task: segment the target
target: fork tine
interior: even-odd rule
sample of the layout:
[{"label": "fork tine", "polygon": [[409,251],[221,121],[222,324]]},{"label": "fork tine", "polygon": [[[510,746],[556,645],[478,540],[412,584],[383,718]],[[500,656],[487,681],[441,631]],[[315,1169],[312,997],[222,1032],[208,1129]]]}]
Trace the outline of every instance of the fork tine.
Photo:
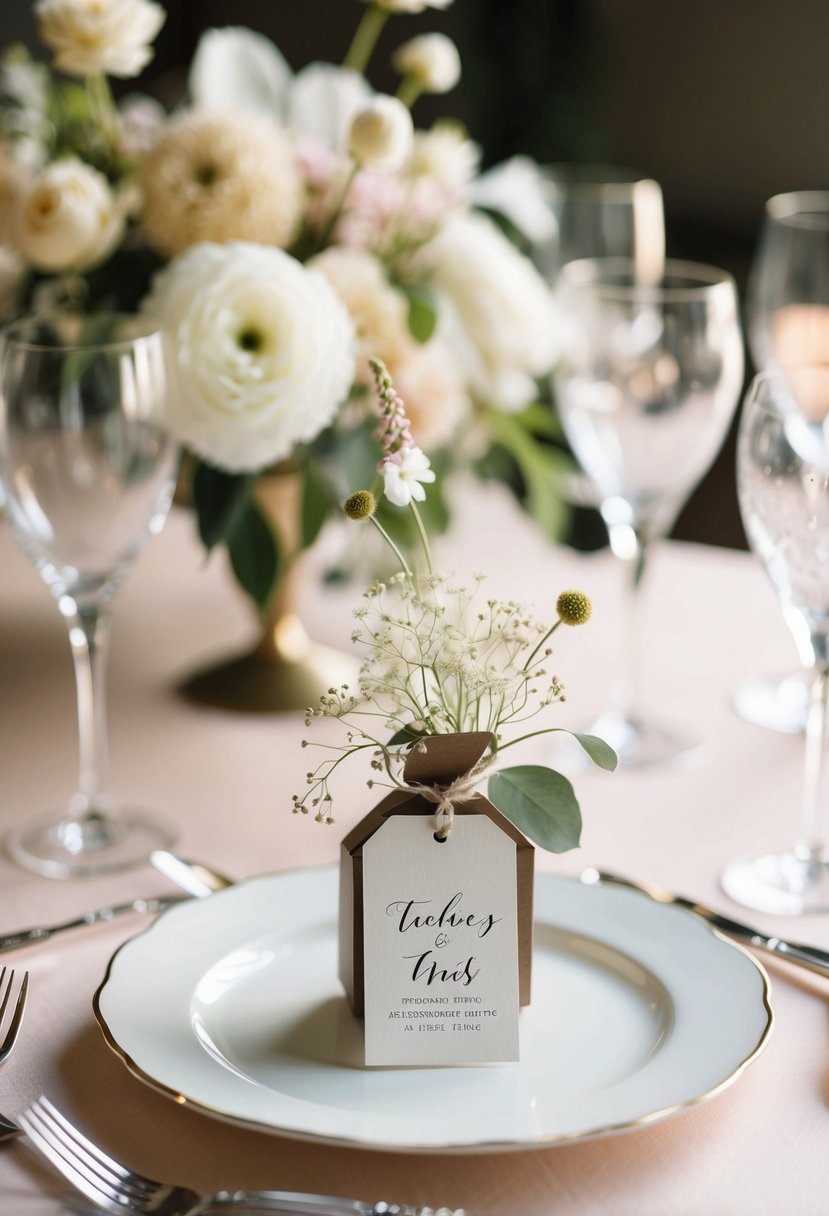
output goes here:
[{"label": "fork tine", "polygon": [[[0,1044],[0,1064],[8,1057],[14,1046],[21,1026],[26,1000],[28,988],[28,972],[24,972],[17,998],[6,1033]],[[0,1006],[0,1025],[1,1027],[13,989],[14,969],[9,974],[8,982]],[[3,967],[0,977],[1,986],[7,969]]]},{"label": "fork tine", "polygon": [[37,1116],[33,1111],[20,1116],[20,1123],[28,1138],[29,1144],[50,1162],[56,1170],[80,1192],[103,1210],[112,1213],[123,1213],[128,1210],[118,1199],[114,1198],[86,1175],[75,1167],[74,1163],[65,1156],[62,1145],[55,1145],[51,1136],[42,1131]]},{"label": "fork tine", "polygon": [[83,1159],[94,1169],[104,1175],[109,1174],[113,1183],[126,1190],[134,1190],[139,1197],[143,1191],[154,1192],[157,1184],[124,1166],[83,1135],[54,1105],[47,1097],[41,1096],[33,1105],[41,1117],[52,1124],[56,1135],[60,1138],[69,1142]]},{"label": "fork tine", "polygon": [[[134,1186],[132,1173],[102,1152],[82,1135],[46,1098],[42,1097],[35,1102],[27,1113],[28,1118],[37,1124],[39,1131],[66,1160],[93,1185],[107,1193],[123,1208],[133,1205],[135,1210],[143,1210],[145,1199],[143,1186]],[[137,1176],[138,1183],[143,1183],[143,1179]]]}]

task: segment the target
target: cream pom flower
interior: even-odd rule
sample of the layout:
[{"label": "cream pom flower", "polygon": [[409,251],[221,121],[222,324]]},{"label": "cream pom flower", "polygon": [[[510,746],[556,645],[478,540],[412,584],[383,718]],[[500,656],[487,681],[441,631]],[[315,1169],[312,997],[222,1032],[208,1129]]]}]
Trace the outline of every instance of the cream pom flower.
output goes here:
[{"label": "cream pom flower", "polygon": [[93,168],[73,156],[52,163],[29,180],[19,193],[12,217],[12,244],[28,263],[36,269],[49,272],[66,270],[83,271],[103,261],[114,249],[121,237],[125,222],[124,208],[113,193],[106,178]]},{"label": "cream pom flower", "polygon": [[448,444],[456,434],[462,422],[471,415],[471,403],[452,355],[440,339],[433,339],[423,345],[412,343],[407,358],[390,366],[397,387],[406,404],[406,412],[419,445],[428,453]]},{"label": "cream pom flower", "polygon": [[552,295],[532,264],[483,216],[457,212],[427,247],[431,263],[430,283],[440,294],[440,333],[461,364],[471,392],[477,399],[504,410],[518,410],[527,404],[535,393],[534,379],[551,371],[557,352],[557,319]]},{"label": "cream pom flower", "polygon": [[397,48],[393,56],[393,66],[403,77],[413,77],[421,90],[439,94],[448,92],[456,86],[461,76],[461,59],[455,43],[444,34],[433,32],[414,37]]},{"label": "cream pom flower", "polygon": [[406,168],[408,176],[420,179],[431,179],[449,200],[460,202],[466,195],[469,187],[475,176],[480,158],[480,150],[477,145],[466,137],[464,130],[460,125],[449,121],[439,121],[427,131],[416,131],[411,156]]},{"label": "cream pom flower", "polygon": [[398,98],[385,95],[378,95],[355,114],[350,127],[348,143],[349,151],[361,166],[373,169],[388,171],[396,170],[402,167],[410,155],[413,141],[413,124],[410,112]]},{"label": "cream pom flower", "polygon": [[195,110],[173,121],[143,163],[140,180],[145,198],[140,220],[150,243],[164,255],[173,256],[200,242],[241,240],[286,247],[296,234],[301,215],[303,183],[294,152],[283,130],[266,117],[247,113],[219,113]]},{"label": "cream pom flower", "polygon": [[370,383],[373,377],[367,361],[371,357],[376,357],[393,366],[405,357],[412,343],[408,328],[408,304],[404,296],[391,286],[379,260],[364,250],[333,246],[308,261],[308,265],[324,275],[350,314],[356,331],[358,360],[356,378],[361,383]]},{"label": "cream pom flower", "polygon": [[153,52],[150,45],[165,21],[165,11],[152,0],[39,0],[34,9],[41,40],[55,51],[54,67],[71,75],[85,76],[103,73],[122,78],[137,76],[151,59]]},{"label": "cream pom flower", "polygon": [[330,423],[350,388],[354,375],[353,328],[347,312],[325,279],[278,249],[242,242],[221,245],[207,243],[191,248],[157,276],[142,309],[162,325],[169,357],[171,382],[168,400],[170,429],[204,459],[229,471],[258,470],[288,456],[297,443],[310,441]]}]

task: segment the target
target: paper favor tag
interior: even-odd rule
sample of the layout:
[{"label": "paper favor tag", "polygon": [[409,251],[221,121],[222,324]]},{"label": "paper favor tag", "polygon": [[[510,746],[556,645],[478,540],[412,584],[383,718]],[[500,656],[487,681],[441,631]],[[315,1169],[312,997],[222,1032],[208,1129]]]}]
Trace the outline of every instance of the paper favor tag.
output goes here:
[{"label": "paper favor tag", "polygon": [[516,1061],[518,1057],[518,953],[515,843],[484,814],[456,815],[450,837],[442,844],[434,839],[432,818],[421,815],[391,815],[363,846],[363,892],[365,996],[365,1059],[367,1065],[444,1065]]}]

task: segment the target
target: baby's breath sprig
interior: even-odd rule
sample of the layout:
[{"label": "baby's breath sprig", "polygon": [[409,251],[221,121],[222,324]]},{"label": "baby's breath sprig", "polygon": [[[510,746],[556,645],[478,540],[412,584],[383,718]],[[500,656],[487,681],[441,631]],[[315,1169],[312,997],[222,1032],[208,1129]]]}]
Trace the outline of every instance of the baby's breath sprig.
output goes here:
[{"label": "baby's breath sprig", "polygon": [[[336,718],[347,731],[343,745],[318,744],[330,754],[306,776],[307,791],[293,797],[294,812],[312,814],[318,822],[333,823],[330,781],[342,762],[352,754],[369,752],[371,774],[368,787],[405,788],[402,771],[411,746],[419,747],[424,736],[479,731],[493,735],[489,754],[475,771],[493,767],[502,751],[529,738],[564,728],[555,726],[515,735],[522,725],[548,706],[566,701],[564,683],[548,670],[552,636],[561,625],[584,625],[593,611],[589,597],[580,590],[565,590],[558,597],[553,625],[541,624],[521,603],[486,596],[484,575],[476,575],[468,586],[433,571],[428,540],[414,500],[426,497],[421,483],[435,479],[426,458],[415,445],[404,406],[383,364],[372,359],[380,405],[379,438],[384,452],[378,467],[384,479],[386,498],[414,509],[429,570],[422,576],[412,569],[377,518],[374,492],[360,489],[347,497],[343,510],[350,520],[373,523],[400,562],[400,571],[385,582],[372,583],[355,613],[356,626],[351,639],[365,650],[357,688],[332,687],[306,715],[306,726],[319,718]],[[501,811],[540,844],[558,851],[577,842],[578,805],[566,779],[548,769],[523,767],[499,772],[490,779],[489,797]],[[599,739],[575,736],[595,762],[608,769],[615,765],[615,754]],[[417,452],[426,466],[407,481],[405,461]],[[549,804],[552,827],[539,822],[538,798]],[[556,780],[548,786],[539,773]]]}]

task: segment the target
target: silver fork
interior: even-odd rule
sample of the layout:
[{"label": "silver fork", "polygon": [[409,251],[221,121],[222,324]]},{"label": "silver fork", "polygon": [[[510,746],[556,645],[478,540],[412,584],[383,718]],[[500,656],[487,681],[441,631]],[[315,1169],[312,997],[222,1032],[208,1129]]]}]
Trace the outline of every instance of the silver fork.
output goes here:
[{"label": "silver fork", "polygon": [[384,1203],[367,1204],[360,1201],[290,1192],[220,1192],[212,1196],[200,1196],[189,1188],[161,1183],[136,1173],[107,1155],[68,1121],[46,1097],[39,1097],[19,1120],[30,1142],[80,1192],[105,1212],[129,1216],[198,1216],[208,1213],[226,1212],[236,1206],[243,1206],[246,1212],[277,1213],[287,1216],[464,1216],[464,1212]]},{"label": "silver fork", "polygon": [[[22,979],[17,979],[14,969],[8,970],[4,965],[0,971],[0,1063],[6,1060],[14,1047],[22,1021],[28,988],[28,972],[23,972]],[[3,1026],[7,1016],[7,1010],[9,1019],[4,1033]]]},{"label": "silver fork", "polygon": [[[0,1063],[4,1062],[9,1056],[16,1043],[23,1017],[28,989],[28,972],[24,971],[21,978],[17,978],[14,969],[8,970],[4,965],[0,971]],[[0,1114],[0,1142],[20,1134],[21,1128]]]}]

